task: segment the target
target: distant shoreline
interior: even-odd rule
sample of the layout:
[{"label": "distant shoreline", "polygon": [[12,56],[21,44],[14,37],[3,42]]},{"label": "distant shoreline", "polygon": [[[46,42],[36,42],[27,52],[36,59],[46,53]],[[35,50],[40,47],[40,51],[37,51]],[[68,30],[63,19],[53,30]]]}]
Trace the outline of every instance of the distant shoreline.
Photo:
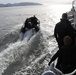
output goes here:
[{"label": "distant shoreline", "polygon": [[25,6],[38,5],[43,5],[39,3],[27,2],[21,2],[19,3],[12,3],[14,4],[10,3],[4,4],[0,4],[0,7],[7,7],[20,6]]}]

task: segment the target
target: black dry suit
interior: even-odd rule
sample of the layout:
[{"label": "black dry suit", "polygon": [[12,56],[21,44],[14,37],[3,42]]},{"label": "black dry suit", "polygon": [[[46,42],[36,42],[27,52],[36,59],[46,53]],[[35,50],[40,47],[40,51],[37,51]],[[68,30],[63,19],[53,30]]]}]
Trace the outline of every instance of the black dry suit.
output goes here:
[{"label": "black dry suit", "polygon": [[[55,66],[65,74],[68,73],[70,73],[76,69],[76,57],[75,59],[76,55],[76,46],[74,45],[65,45],[67,46],[63,46],[60,48],[61,49],[57,51],[57,52],[52,58],[50,62],[50,63],[56,59],[57,58],[58,58],[57,65]],[[58,62],[59,60],[59,64]]]},{"label": "black dry suit", "polygon": [[71,37],[73,41],[72,43],[75,44],[75,34],[76,30],[72,27],[70,21],[67,20],[69,19],[61,19],[61,21],[60,22],[56,24],[54,31],[54,35],[58,43],[59,48],[64,45],[63,40],[64,37],[68,35],[71,36]]}]

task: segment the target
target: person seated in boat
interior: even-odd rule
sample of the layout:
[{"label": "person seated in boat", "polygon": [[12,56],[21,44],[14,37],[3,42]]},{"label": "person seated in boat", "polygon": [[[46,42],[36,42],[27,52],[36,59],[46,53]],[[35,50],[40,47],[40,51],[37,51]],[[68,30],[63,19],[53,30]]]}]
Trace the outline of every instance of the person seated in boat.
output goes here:
[{"label": "person seated in boat", "polygon": [[40,21],[39,21],[35,15],[34,16],[26,19],[24,23],[24,27],[23,25],[20,32],[25,33],[26,30],[30,29],[35,28],[35,31],[38,32],[39,30]]},{"label": "person seated in boat", "polygon": [[32,17],[30,17],[33,29],[34,27],[36,31],[39,31],[39,28],[40,22],[36,16],[35,15]]},{"label": "person seated in boat", "polygon": [[24,28],[27,29],[31,29],[32,28],[32,24],[30,19],[28,18],[27,18],[24,23]]},{"label": "person seated in boat", "polygon": [[27,18],[24,23],[24,24],[21,29],[20,32],[25,33],[25,32],[27,29],[31,29],[32,27],[32,26],[31,22],[29,18]]},{"label": "person seated in boat", "polygon": [[49,65],[57,58],[58,58],[56,66],[56,68],[60,70],[61,71],[63,72],[61,73],[67,74],[65,73],[70,73],[76,69],[76,57],[75,59],[76,55],[76,46],[70,43],[72,43],[72,38],[69,36],[65,36],[64,39],[64,46],[61,47],[60,50],[57,51],[55,55],[51,58],[51,60],[48,65]]},{"label": "person seated in boat", "polygon": [[35,16],[28,18],[31,19],[32,25],[34,27],[36,27],[39,23],[40,25],[40,22],[36,16],[34,15]]},{"label": "person seated in boat", "polygon": [[40,22],[35,15],[33,17],[27,18],[25,22],[24,23],[24,28],[27,29],[35,28],[36,31],[39,31],[39,26]]}]

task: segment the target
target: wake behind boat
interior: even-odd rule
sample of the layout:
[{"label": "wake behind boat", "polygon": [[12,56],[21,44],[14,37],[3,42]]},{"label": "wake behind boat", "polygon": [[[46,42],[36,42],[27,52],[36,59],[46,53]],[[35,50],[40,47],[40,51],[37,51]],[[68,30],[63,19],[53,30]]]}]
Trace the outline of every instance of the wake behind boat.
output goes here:
[{"label": "wake behind boat", "polygon": [[32,16],[34,17],[27,18],[24,23],[24,24],[21,29],[20,32],[20,38],[19,39],[21,40],[26,39],[27,41],[36,33],[40,30],[40,21],[36,18],[38,17]]}]

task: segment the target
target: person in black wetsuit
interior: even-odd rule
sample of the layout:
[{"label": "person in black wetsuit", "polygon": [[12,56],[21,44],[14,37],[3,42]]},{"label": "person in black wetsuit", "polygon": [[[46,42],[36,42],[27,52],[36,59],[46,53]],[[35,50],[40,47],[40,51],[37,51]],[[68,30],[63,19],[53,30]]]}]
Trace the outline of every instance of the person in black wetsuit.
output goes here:
[{"label": "person in black wetsuit", "polygon": [[51,60],[48,65],[49,65],[57,58],[58,58],[56,66],[56,68],[63,72],[64,74],[69,73],[70,73],[76,69],[76,57],[75,59],[76,55],[76,46],[72,44],[72,38],[69,36],[65,36],[64,39],[64,46],[61,47],[51,59]]},{"label": "person in black wetsuit", "polygon": [[40,28],[39,29],[40,22],[37,18],[36,16],[35,18],[35,14],[34,16],[26,19],[24,23],[24,27],[23,25],[20,32],[25,33],[26,30],[29,29],[35,28],[36,32],[38,32]]},{"label": "person in black wetsuit", "polygon": [[30,18],[27,18],[25,22],[24,23],[24,28],[27,29],[31,29],[32,27],[32,23]]},{"label": "person in black wetsuit", "polygon": [[31,22],[29,18],[27,18],[24,23],[24,27],[23,25],[20,31],[21,32],[24,34],[27,29],[31,29],[32,27]]},{"label": "person in black wetsuit", "polygon": [[60,22],[56,24],[54,31],[54,35],[58,44],[58,46],[59,48],[64,45],[63,40],[63,38],[67,35],[69,35],[72,39],[72,44],[75,44],[75,36],[76,30],[72,27],[71,23],[67,18],[67,13],[63,13],[62,16],[62,18]]},{"label": "person in black wetsuit", "polygon": [[34,15],[35,16],[28,18],[31,20],[32,28],[35,28],[36,31],[39,31],[39,28],[40,22],[36,16]]}]

